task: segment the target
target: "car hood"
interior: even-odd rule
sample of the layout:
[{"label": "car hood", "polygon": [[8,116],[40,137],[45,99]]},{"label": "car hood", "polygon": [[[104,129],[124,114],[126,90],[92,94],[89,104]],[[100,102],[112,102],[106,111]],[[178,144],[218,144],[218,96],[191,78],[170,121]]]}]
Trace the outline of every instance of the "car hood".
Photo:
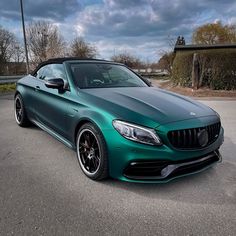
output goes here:
[{"label": "car hood", "polygon": [[157,88],[149,87],[132,87],[126,88],[106,88],[86,89],[82,91],[91,96],[96,104],[96,105],[115,114],[118,119],[121,119],[142,124],[143,119],[148,119],[160,125],[168,123],[173,122],[206,116],[216,115],[214,111],[208,107],[198,102],[183,96]]}]

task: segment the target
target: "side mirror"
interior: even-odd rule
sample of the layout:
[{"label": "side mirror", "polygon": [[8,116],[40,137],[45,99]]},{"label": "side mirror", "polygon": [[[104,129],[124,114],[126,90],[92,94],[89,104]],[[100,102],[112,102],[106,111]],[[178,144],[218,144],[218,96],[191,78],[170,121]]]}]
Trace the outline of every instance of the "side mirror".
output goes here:
[{"label": "side mirror", "polygon": [[65,86],[64,80],[60,78],[51,78],[53,79],[49,79],[45,81],[45,86],[49,88],[61,90],[65,89],[64,88],[64,84]]}]

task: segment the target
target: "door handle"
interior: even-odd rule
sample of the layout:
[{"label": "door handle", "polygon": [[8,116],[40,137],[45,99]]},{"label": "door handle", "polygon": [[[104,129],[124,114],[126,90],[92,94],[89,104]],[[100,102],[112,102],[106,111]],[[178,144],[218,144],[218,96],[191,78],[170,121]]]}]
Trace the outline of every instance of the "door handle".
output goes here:
[{"label": "door handle", "polygon": [[40,90],[40,86],[36,86],[35,88],[36,92],[38,90]]}]

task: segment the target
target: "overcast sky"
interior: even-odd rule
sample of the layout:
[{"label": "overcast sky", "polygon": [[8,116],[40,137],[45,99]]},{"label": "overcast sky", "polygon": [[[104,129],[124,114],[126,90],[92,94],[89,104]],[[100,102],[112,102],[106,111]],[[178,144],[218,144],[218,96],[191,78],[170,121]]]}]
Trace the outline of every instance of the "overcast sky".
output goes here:
[{"label": "overcast sky", "polygon": [[[26,24],[35,20],[49,20],[58,26],[65,40],[70,40],[76,36],[82,36],[88,41],[97,47],[101,58],[109,59],[114,53],[118,53],[126,51],[140,57],[145,61],[154,61],[158,59],[160,51],[168,49],[170,39],[177,38],[178,35],[183,35],[186,39],[187,43],[191,43],[191,36],[194,29],[202,24],[215,22],[219,20],[223,23],[232,24],[236,24],[236,0],[23,0],[24,4]],[[22,40],[22,36],[19,0],[0,0],[0,25],[15,33],[20,40]]]}]

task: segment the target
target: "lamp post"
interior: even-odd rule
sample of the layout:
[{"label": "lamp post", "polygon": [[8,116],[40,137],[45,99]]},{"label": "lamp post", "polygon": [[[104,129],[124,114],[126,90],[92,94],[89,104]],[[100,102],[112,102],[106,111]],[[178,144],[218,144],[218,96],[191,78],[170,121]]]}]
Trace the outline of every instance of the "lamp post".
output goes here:
[{"label": "lamp post", "polygon": [[26,35],[25,30],[24,17],[23,4],[22,0],[20,0],[21,13],[22,23],[23,33],[24,41],[25,53],[26,59],[26,63],[27,75],[29,72],[29,64],[28,53],[27,46]]}]

